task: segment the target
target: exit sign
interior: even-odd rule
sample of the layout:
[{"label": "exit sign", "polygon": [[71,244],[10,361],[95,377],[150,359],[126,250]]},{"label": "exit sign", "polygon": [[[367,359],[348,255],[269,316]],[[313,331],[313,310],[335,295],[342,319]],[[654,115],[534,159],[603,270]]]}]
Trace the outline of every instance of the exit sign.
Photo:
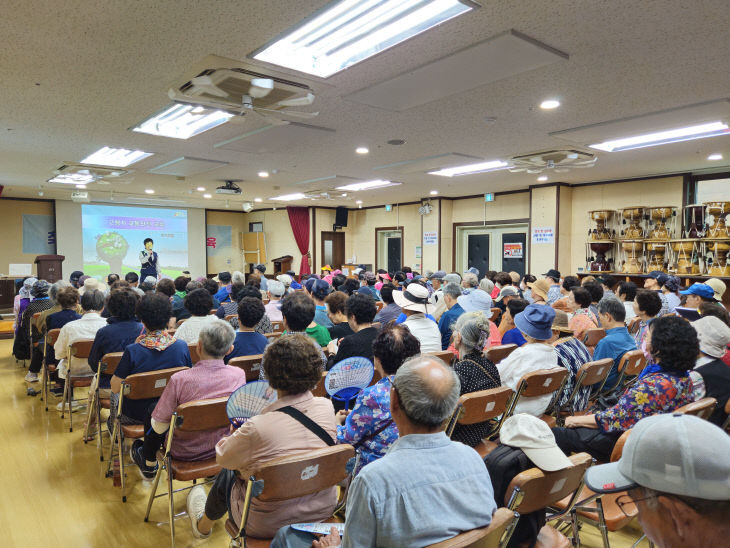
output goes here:
[{"label": "exit sign", "polygon": [[494,194],[492,193],[485,193],[484,198],[485,196],[485,202],[493,202],[494,200]]}]

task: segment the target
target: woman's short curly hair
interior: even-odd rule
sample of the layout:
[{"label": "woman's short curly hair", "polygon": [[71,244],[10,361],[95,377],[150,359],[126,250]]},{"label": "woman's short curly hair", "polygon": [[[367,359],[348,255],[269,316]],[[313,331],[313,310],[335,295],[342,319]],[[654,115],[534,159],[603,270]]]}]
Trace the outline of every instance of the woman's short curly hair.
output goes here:
[{"label": "woman's short curly hair", "polygon": [[173,281],[167,278],[164,278],[158,282],[156,288],[157,292],[170,297],[174,296],[176,290]]},{"label": "woman's short curly hair", "polygon": [[330,313],[335,314],[339,313],[344,314],[345,312],[345,308],[348,297],[342,292],[338,291],[334,291],[325,298],[325,303]]},{"label": "woman's short curly hair", "polygon": [[120,321],[134,320],[136,307],[140,297],[135,291],[130,288],[122,288],[111,292],[107,304],[110,315]]},{"label": "woman's short curly hair", "polygon": [[58,292],[56,299],[57,304],[61,306],[63,309],[67,309],[74,308],[79,302],[79,293],[77,289],[73,287],[69,286],[64,288]]},{"label": "woman's short curly hair", "polygon": [[263,356],[263,366],[266,378],[272,387],[293,395],[303,393],[314,388],[322,377],[323,365],[321,351],[316,347],[316,343],[309,336],[301,334],[289,334],[280,337],[272,343],[268,345]]},{"label": "woman's short curly hair", "polygon": [[346,300],[345,312],[348,317],[353,316],[356,323],[360,325],[365,324],[372,323],[377,311],[373,298],[367,295],[355,293]]},{"label": "woman's short curly hair", "polygon": [[159,293],[148,293],[143,296],[137,305],[136,312],[139,319],[149,331],[161,330],[166,328],[169,320],[172,314],[171,304],[169,299],[166,295]]},{"label": "woman's short curly hair", "polygon": [[372,343],[374,357],[377,357],[384,371],[388,375],[393,375],[405,360],[413,356],[420,354],[420,342],[403,324],[389,324],[382,328]]},{"label": "woman's short curly hair", "polygon": [[662,305],[661,299],[656,291],[643,289],[638,289],[634,298],[634,299],[640,311],[641,311],[652,317],[656,316],[661,311]]},{"label": "woman's short curly hair", "polygon": [[194,316],[207,316],[213,307],[213,300],[211,295],[206,289],[198,288],[187,294],[184,299],[184,307]]},{"label": "woman's short curly hair", "polygon": [[683,317],[665,315],[654,320],[650,323],[651,337],[651,353],[655,361],[666,371],[680,373],[693,369],[696,359],[700,352],[697,334],[692,325]]}]

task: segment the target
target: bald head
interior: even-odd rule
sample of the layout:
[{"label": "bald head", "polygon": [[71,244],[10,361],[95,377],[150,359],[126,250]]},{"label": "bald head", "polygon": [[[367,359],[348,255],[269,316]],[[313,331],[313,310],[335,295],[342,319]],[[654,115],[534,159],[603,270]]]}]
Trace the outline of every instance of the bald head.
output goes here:
[{"label": "bald head", "polygon": [[454,371],[437,357],[428,355],[420,355],[409,359],[398,369],[393,382],[403,411],[407,418],[416,425],[433,428],[440,427],[445,420],[449,418],[456,406],[460,392],[460,382]]}]

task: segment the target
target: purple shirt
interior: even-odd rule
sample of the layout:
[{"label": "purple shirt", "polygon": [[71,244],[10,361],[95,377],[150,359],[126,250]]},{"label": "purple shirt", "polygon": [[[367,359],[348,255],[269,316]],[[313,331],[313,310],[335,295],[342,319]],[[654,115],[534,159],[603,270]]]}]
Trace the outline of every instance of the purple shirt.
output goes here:
[{"label": "purple shirt", "polygon": [[[171,378],[152,414],[152,418],[158,422],[169,423],[173,414],[179,405],[191,401],[229,396],[235,390],[246,383],[245,371],[237,367],[225,365],[222,360],[200,360],[191,368],[174,374]],[[174,458],[182,460],[197,460],[215,457],[215,444],[229,432],[228,426],[220,429],[201,432],[175,432],[171,451]]]}]

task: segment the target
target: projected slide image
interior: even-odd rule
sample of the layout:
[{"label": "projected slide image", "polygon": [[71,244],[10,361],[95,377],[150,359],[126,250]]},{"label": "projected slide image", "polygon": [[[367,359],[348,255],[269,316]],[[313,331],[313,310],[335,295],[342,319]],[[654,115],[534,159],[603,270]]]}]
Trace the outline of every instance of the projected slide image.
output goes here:
[{"label": "projected slide image", "polygon": [[151,237],[154,241],[154,250],[158,255],[159,274],[174,278],[188,268],[188,227],[186,210],[82,204],[83,270],[85,274],[96,277],[103,277],[110,273],[118,273],[123,277],[129,271],[140,272],[139,254],[144,248],[144,240]]}]

